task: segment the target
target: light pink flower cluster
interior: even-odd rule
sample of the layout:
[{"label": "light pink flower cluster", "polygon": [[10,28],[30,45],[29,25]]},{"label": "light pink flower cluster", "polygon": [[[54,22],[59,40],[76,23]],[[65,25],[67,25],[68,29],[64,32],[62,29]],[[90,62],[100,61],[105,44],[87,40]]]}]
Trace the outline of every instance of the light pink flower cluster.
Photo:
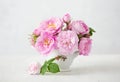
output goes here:
[{"label": "light pink flower cluster", "polygon": [[[90,38],[91,34],[92,36],[91,32],[93,32],[82,20],[78,20],[72,21],[71,18],[70,14],[66,13],[68,14],[66,14],[61,18],[63,19],[59,18],[53,17],[40,23],[40,24],[39,28],[35,29],[32,35],[31,42],[34,47],[41,53],[44,54],[48,54],[54,49],[58,50],[62,55],[67,55],[75,53],[73,52],[79,51],[79,54],[82,55],[88,55],[90,51],[91,47],[92,40]],[[64,30],[63,28],[64,26]]]}]

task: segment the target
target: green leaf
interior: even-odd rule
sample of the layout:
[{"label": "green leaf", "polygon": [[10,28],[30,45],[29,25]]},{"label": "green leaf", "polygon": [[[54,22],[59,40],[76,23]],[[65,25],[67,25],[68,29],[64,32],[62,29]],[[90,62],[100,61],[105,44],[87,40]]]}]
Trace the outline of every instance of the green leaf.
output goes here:
[{"label": "green leaf", "polygon": [[93,32],[97,32],[95,30],[90,27],[89,29],[90,29],[89,33],[91,37],[93,34]]},{"label": "green leaf", "polygon": [[48,67],[49,72],[55,73],[60,72],[60,70],[58,64],[54,63],[50,63]]},{"label": "green leaf", "polygon": [[45,74],[46,71],[47,73],[48,65],[47,67],[47,62],[45,62],[43,66],[42,65],[40,73],[43,75]]},{"label": "green leaf", "polygon": [[55,59],[56,58],[51,58],[53,59],[48,60],[47,63],[48,64],[52,63]]},{"label": "green leaf", "polygon": [[93,33],[91,30],[89,33],[92,37]]},{"label": "green leaf", "polygon": [[36,41],[38,37],[39,36],[37,36],[34,34],[32,34],[32,38],[35,44],[36,42]]},{"label": "green leaf", "polygon": [[91,32],[97,32],[92,28],[91,27],[89,28]]}]

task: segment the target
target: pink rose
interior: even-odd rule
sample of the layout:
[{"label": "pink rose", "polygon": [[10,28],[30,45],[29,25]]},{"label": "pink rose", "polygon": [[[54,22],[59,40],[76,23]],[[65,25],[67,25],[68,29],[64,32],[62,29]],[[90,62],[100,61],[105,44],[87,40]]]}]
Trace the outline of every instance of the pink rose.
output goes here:
[{"label": "pink rose", "polygon": [[87,34],[89,32],[89,28],[83,21],[79,20],[78,21],[74,21],[70,24],[69,28],[70,28],[78,34]]},{"label": "pink rose", "polygon": [[73,31],[67,30],[69,31],[61,31],[58,36],[57,40],[57,44],[59,52],[63,55],[73,54],[73,53],[79,49],[77,49],[78,47],[78,39],[77,34]]},{"label": "pink rose", "polygon": [[41,28],[38,28],[34,30],[33,33],[34,35],[39,36],[41,32]]},{"label": "pink rose", "polygon": [[68,14],[66,14],[63,16],[63,20],[65,23],[69,23],[71,21],[71,17],[70,14],[66,13]]},{"label": "pink rose", "polygon": [[79,50],[80,55],[88,55],[91,49],[92,40],[89,38],[82,38],[80,41],[78,48]]},{"label": "pink rose", "polygon": [[41,65],[37,62],[34,62],[30,64],[28,68],[28,73],[32,75],[39,74],[40,72]]},{"label": "pink rose", "polygon": [[40,53],[44,54],[48,54],[54,47],[55,43],[54,38],[50,33],[44,32],[45,33],[41,33],[41,35],[37,38],[36,42],[35,47]]},{"label": "pink rose", "polygon": [[40,29],[41,27],[43,31],[46,32],[52,33],[56,33],[60,31],[62,26],[63,26],[63,23],[61,19],[53,17],[53,18],[50,19],[42,22],[40,25]]}]

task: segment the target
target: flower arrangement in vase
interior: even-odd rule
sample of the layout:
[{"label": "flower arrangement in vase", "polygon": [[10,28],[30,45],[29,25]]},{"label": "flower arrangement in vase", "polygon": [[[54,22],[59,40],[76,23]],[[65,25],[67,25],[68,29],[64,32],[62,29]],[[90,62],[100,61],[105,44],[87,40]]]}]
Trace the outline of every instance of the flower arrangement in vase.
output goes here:
[{"label": "flower arrangement in vase", "polygon": [[[92,40],[90,38],[95,31],[91,28],[86,25],[82,20],[71,20],[71,18],[70,14],[66,13],[62,18],[53,17],[47,20],[41,22],[38,29],[37,27],[33,32],[31,38],[31,43],[33,47],[43,55],[45,55],[47,56],[52,54],[49,54],[55,50],[59,53],[57,53],[54,55],[56,56],[48,60],[46,60],[42,66],[38,66],[40,65],[36,63],[29,66],[29,70],[31,74],[36,74],[40,73],[41,74],[45,74],[46,72],[50,72],[55,73],[60,72],[60,71],[70,67],[71,66],[67,64],[71,64],[74,58],[78,55],[88,55],[91,49]],[[65,64],[63,63],[66,62]]]}]

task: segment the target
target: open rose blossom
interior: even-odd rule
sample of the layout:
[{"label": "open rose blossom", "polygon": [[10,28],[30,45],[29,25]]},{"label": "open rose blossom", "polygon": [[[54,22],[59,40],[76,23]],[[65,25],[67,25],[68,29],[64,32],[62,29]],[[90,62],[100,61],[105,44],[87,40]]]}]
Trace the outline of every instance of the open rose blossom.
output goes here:
[{"label": "open rose blossom", "polygon": [[37,38],[36,42],[35,47],[40,53],[45,54],[49,53],[54,47],[55,44],[54,37],[50,34],[46,32],[45,33],[41,33],[41,35]]},{"label": "open rose blossom", "polygon": [[79,45],[78,49],[79,47],[79,51],[80,55],[88,55],[91,49],[92,40],[89,38],[82,38],[80,41]]},{"label": "open rose blossom", "polygon": [[41,31],[52,33],[58,33],[61,29],[61,28],[63,25],[63,23],[61,19],[59,18],[51,17],[53,18],[51,18],[48,20],[44,21],[40,23],[40,28],[43,30]]},{"label": "open rose blossom", "polygon": [[66,14],[63,16],[63,20],[65,23],[69,23],[71,21],[71,17],[70,14],[66,13],[68,14]]},{"label": "open rose blossom", "polygon": [[71,54],[78,50],[77,47],[78,49],[78,39],[77,34],[73,31],[67,30],[69,31],[61,31],[58,36],[57,40],[57,44],[59,51],[62,55],[66,55]]},{"label": "open rose blossom", "polygon": [[87,34],[89,32],[89,28],[88,27],[83,21],[79,20],[75,21],[74,21],[70,24],[69,28],[70,28],[78,34]]},{"label": "open rose blossom", "polygon": [[28,73],[32,75],[39,74],[40,72],[41,65],[37,62],[33,62],[29,65],[28,69]]}]

